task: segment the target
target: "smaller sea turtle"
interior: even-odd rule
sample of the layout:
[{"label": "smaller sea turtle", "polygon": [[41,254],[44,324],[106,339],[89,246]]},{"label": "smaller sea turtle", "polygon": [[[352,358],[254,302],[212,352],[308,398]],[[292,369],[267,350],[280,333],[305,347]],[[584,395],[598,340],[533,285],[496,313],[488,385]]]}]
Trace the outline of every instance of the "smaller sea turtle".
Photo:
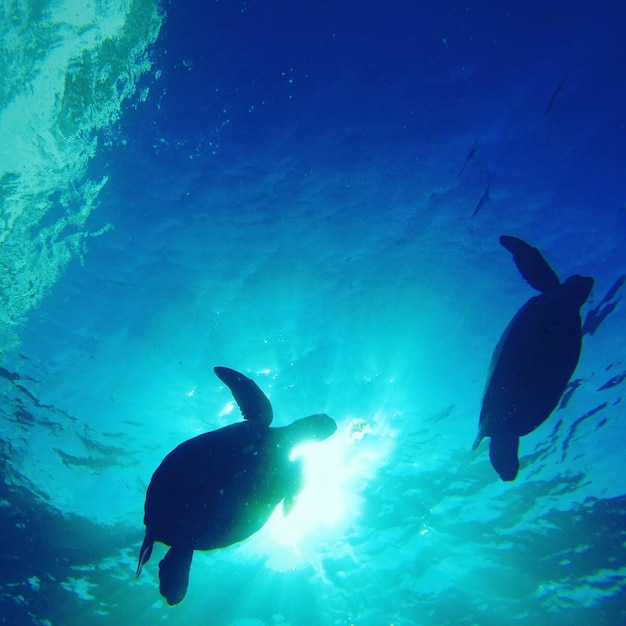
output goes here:
[{"label": "smaller sea turtle", "polygon": [[516,314],[502,335],[494,351],[480,415],[478,435],[473,445],[474,450],[484,437],[490,437],[490,461],[503,481],[514,481],[519,469],[518,450],[519,438],[533,431],[546,420],[556,407],[578,363],[582,342],[582,325],[579,308],[588,300],[594,282],[593,278],[574,275],[561,284],[556,274],[537,249],[515,237],[504,235],[499,238],[501,244],[512,253],[515,264],[526,281],[542,294],[529,299]]},{"label": "smaller sea turtle", "polygon": [[304,482],[302,459],[291,460],[290,455],[294,447],[305,442],[325,440],[336,431],[336,422],[324,413],[299,419],[287,427],[269,428],[273,418],[273,411],[269,400],[252,380],[228,367],[214,367],[215,374],[230,388],[245,420],[198,436],[182,443],[166,456],[154,473],[147,489],[144,520],[146,531],[138,562],[137,577],[150,557],[154,542],[159,541],[171,547],[159,565],[160,591],[170,605],[181,602],[187,590],[190,567],[194,550],[209,550],[225,547],[249,537],[264,525],[278,504],[283,501],[283,514],[289,513]]}]

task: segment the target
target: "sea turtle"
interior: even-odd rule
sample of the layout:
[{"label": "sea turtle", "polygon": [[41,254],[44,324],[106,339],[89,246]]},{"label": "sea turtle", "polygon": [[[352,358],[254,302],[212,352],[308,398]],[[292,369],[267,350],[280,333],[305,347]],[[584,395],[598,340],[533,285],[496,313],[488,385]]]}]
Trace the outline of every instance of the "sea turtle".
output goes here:
[{"label": "sea turtle", "polygon": [[137,577],[150,557],[154,542],[159,541],[171,547],[159,565],[160,591],[170,605],[178,604],[186,594],[193,551],[222,548],[247,538],[263,526],[282,499],[284,515],[289,513],[303,484],[303,460],[289,458],[294,446],[305,442],[325,440],[336,431],[336,421],[323,413],[299,419],[287,427],[270,428],[273,412],[270,401],[253,381],[242,374],[225,367],[214,367],[215,374],[230,388],[245,420],[195,437],[180,444],[166,456],[153,475],[146,494],[144,522],[146,531],[138,562]]},{"label": "sea turtle", "polygon": [[587,301],[594,283],[593,278],[574,275],[561,284],[557,275],[536,248],[515,237],[504,235],[499,238],[501,244],[512,253],[515,264],[526,281],[542,294],[529,299],[516,314],[502,335],[494,351],[480,415],[478,435],[473,445],[474,450],[484,437],[490,437],[490,461],[503,481],[514,481],[519,469],[518,450],[519,438],[533,431],[546,420],[556,407],[578,363],[582,342],[580,308]]}]

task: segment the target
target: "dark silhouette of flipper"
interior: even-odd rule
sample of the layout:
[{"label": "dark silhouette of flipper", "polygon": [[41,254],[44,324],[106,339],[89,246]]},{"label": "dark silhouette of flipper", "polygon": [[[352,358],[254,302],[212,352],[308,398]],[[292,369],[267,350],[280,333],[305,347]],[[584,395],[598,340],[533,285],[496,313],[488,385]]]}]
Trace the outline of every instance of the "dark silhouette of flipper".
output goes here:
[{"label": "dark silhouette of flipper", "polygon": [[513,481],[516,477],[519,470],[518,447],[519,449],[519,437],[513,435],[509,436],[504,436],[500,435],[491,437],[490,442],[489,454],[492,465],[503,481]]},{"label": "dark silhouette of flipper", "polygon": [[168,551],[163,559],[159,564],[160,594],[167,599],[168,604],[172,606],[181,602],[185,595],[188,587],[189,575],[193,554],[193,549],[181,547],[172,547]]},{"label": "dark silhouette of flipper", "polygon": [[138,561],[138,566],[136,572],[136,577],[138,577],[141,573],[143,565],[148,561],[152,553],[154,541],[153,537],[146,533],[141,549]]},{"label": "dark silhouette of flipper", "polygon": [[227,367],[216,366],[214,369],[215,374],[229,387],[236,402],[240,408],[244,419],[250,421],[258,423],[265,426],[269,426],[273,418],[273,410],[269,400],[255,382],[238,372]]},{"label": "dark silhouette of flipper", "polygon": [[512,253],[515,264],[525,280],[535,289],[543,293],[546,293],[558,289],[561,284],[557,275],[541,254],[538,249],[515,237],[506,235],[502,235],[499,239],[502,246]]}]

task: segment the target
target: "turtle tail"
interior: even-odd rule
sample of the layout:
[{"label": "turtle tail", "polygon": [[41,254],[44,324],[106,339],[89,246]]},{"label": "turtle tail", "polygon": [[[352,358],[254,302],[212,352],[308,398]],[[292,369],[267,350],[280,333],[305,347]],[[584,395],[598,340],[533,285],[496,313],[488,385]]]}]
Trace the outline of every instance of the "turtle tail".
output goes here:
[{"label": "turtle tail", "polygon": [[146,534],[140,551],[136,573],[137,578],[141,573],[143,565],[148,561],[151,555],[153,547],[154,540],[147,532]]},{"label": "turtle tail", "polygon": [[483,427],[483,423],[479,424],[479,431],[476,438],[473,443],[472,446],[472,450],[475,450],[479,445],[482,440],[485,436],[484,430]]}]

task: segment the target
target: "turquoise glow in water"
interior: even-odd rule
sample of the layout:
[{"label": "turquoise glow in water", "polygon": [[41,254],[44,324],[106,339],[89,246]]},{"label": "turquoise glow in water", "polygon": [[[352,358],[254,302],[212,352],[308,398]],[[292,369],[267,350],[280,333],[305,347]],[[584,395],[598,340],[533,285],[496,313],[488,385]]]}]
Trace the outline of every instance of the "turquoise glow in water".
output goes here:
[{"label": "turquoise glow in water", "polygon": [[[612,3],[571,3],[566,12],[537,3],[443,3],[435,8],[367,2],[299,6],[274,0],[242,3],[171,3],[157,9],[152,2],[8,4],[1,12],[0,200],[1,468],[0,613],[7,624],[97,624],[142,623],[261,625],[621,624],[626,620],[622,395],[625,339],[620,277],[626,273],[624,187],[625,150],[623,9]],[[158,594],[159,546],[139,579],[133,579],[141,543],[144,491],[157,464],[178,442],[240,419],[229,393],[211,371],[214,365],[232,366],[256,380],[273,402],[276,426],[323,411],[339,423],[336,436],[307,450],[307,483],[291,516],[277,512],[263,529],[240,545],[195,556],[185,602],[170,609]],[[614,285],[616,308],[585,338],[574,391],[566,405],[520,444],[520,476],[510,485],[499,481],[489,462],[486,444],[471,452],[490,356],[504,327],[532,292],[497,239],[502,232],[519,236],[538,246],[563,279],[574,273],[595,276],[595,289],[582,314],[595,310]]]}]

